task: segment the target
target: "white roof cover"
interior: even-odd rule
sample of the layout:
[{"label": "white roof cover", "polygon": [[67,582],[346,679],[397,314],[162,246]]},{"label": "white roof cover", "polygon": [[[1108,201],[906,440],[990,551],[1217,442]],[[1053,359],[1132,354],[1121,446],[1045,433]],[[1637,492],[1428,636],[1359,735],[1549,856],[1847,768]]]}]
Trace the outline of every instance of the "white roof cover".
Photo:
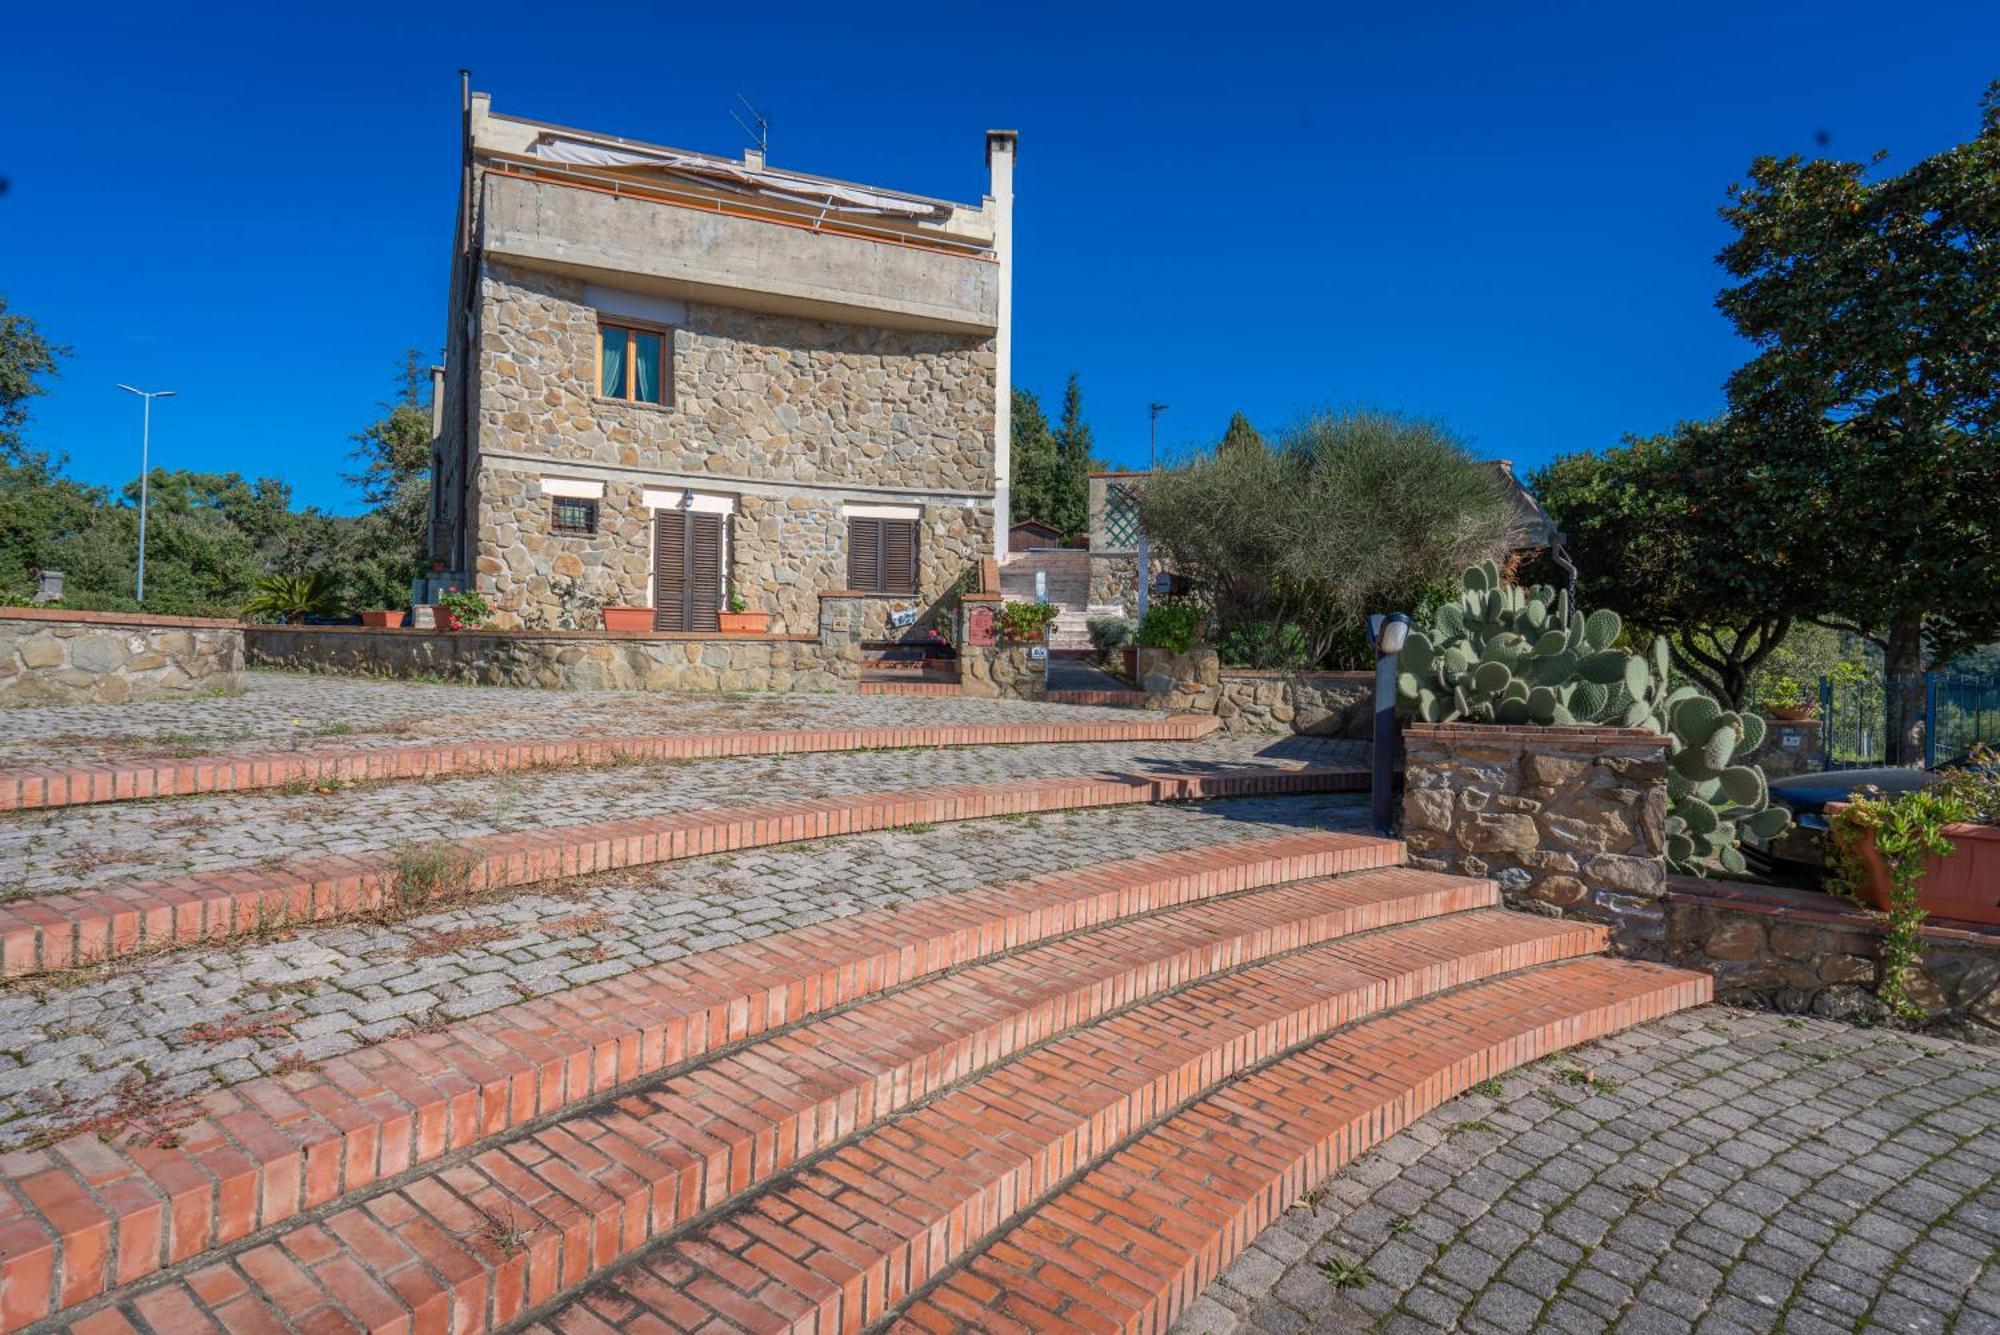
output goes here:
[{"label": "white roof cover", "polygon": [[531,155],[551,161],[600,166],[657,168],[673,174],[690,176],[796,202],[824,206],[838,211],[917,218],[944,218],[950,211],[948,206],[842,184],[767,170],[758,171],[724,160],[691,154],[617,147],[545,132],[531,146]]}]

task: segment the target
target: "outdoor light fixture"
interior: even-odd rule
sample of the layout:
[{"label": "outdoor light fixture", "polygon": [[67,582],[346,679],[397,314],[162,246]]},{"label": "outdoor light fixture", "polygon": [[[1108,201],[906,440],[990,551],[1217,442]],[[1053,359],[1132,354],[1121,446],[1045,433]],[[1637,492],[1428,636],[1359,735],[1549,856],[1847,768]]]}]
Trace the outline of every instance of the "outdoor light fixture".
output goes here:
[{"label": "outdoor light fixture", "polygon": [[1393,811],[1393,764],[1396,735],[1395,709],[1398,655],[1406,643],[1411,623],[1407,614],[1373,614],[1369,620],[1370,638],[1376,649],[1371,756],[1371,820],[1377,833],[1386,836],[1391,832]]},{"label": "outdoor light fixture", "polygon": [[680,503],[682,509],[687,510],[691,510],[694,504],[695,497],[691,488],[684,488]]}]

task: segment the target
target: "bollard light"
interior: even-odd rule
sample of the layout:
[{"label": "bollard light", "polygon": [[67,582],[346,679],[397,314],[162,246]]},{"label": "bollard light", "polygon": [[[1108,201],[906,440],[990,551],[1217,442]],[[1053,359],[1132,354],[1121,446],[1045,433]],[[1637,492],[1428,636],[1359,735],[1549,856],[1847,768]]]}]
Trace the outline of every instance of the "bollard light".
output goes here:
[{"label": "bollard light", "polygon": [[1407,614],[1393,613],[1371,615],[1369,622],[1370,637],[1376,649],[1376,666],[1374,686],[1374,713],[1371,746],[1371,821],[1377,834],[1388,836],[1393,824],[1393,757],[1396,735],[1395,709],[1398,655],[1406,643],[1411,622]]}]

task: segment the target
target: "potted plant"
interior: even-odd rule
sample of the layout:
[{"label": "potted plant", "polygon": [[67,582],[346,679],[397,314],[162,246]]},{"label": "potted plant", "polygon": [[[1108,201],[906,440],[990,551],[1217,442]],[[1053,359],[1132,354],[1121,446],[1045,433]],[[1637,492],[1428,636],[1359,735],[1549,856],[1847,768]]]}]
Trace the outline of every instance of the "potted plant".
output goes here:
[{"label": "potted plant", "polygon": [[1947,770],[1929,786],[1888,798],[1869,788],[1848,803],[1828,808],[1837,853],[1842,890],[1861,902],[1895,917],[1912,913],[2000,926],[2000,751],[1976,746],[1966,765]]},{"label": "potted plant", "polygon": [[1783,722],[1799,722],[1813,717],[1819,704],[1817,692],[1811,685],[1787,673],[1778,672],[1759,684],[1754,703],[1769,717]]},{"label": "potted plant", "polygon": [[401,627],[404,614],[401,609],[391,609],[375,610],[371,609],[359,612],[363,627],[382,628]]},{"label": "potted plant", "polygon": [[643,606],[618,606],[606,605],[600,610],[606,632],[623,633],[644,633],[653,630],[654,609]]},{"label": "potted plant", "polygon": [[763,611],[748,611],[746,600],[732,591],[728,598],[728,610],[718,613],[719,628],[722,634],[760,635],[766,633],[770,614]]},{"label": "potted plant", "polygon": [[437,629],[445,631],[471,630],[480,628],[492,613],[491,605],[475,590],[463,590],[453,587],[444,591],[436,600]]},{"label": "potted plant", "polygon": [[1002,605],[996,621],[1001,643],[1024,644],[1040,644],[1046,640],[1048,628],[1060,614],[1060,607],[1052,603],[1020,602],[1010,601]]}]

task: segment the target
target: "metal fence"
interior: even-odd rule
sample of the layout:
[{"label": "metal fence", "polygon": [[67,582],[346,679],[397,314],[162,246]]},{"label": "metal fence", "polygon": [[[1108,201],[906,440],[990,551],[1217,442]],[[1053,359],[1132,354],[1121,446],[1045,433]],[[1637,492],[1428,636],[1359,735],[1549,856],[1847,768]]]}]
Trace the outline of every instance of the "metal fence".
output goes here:
[{"label": "metal fence", "polygon": [[[1930,768],[1962,762],[1977,743],[2000,748],[2000,677],[1976,677],[1930,672],[1919,682],[1911,678],[1911,697],[1921,697],[1925,765]],[[1823,768],[1831,769],[1876,767],[1885,764],[1887,683],[1879,679],[1836,682],[1832,677],[1821,677],[1820,690]]]}]

